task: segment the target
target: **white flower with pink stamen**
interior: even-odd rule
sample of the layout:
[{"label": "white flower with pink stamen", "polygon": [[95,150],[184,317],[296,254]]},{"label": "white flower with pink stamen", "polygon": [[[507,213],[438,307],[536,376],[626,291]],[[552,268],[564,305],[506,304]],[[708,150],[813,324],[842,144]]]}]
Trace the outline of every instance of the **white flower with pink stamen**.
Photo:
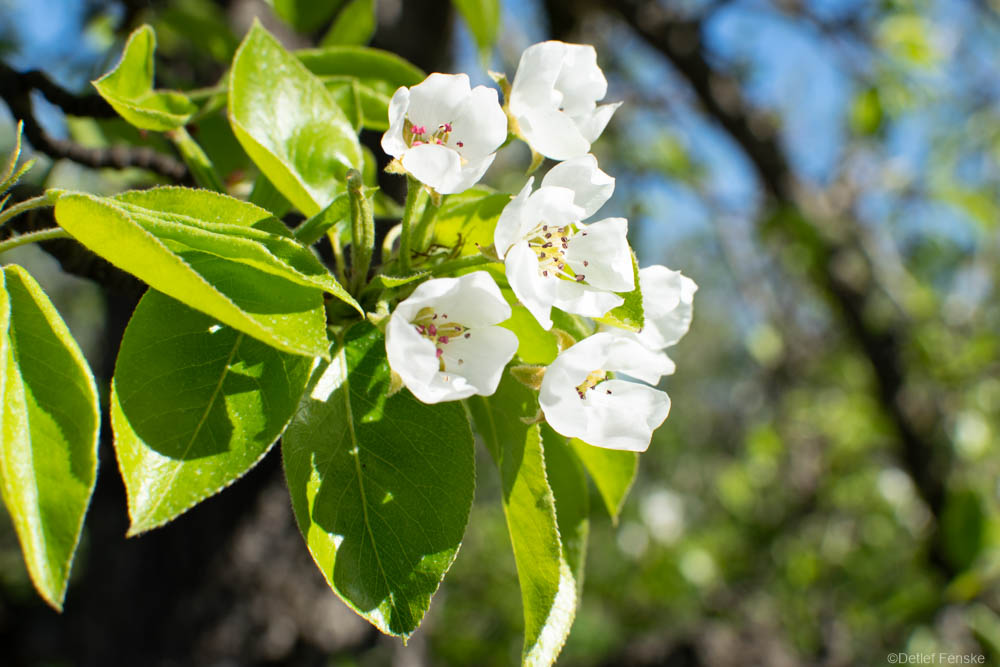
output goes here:
[{"label": "white flower with pink stamen", "polygon": [[533,178],[500,214],[494,233],[494,244],[498,255],[505,260],[506,276],[515,294],[544,328],[552,327],[551,310],[553,306],[568,312],[598,318],[624,302],[623,298],[615,293],[634,290],[634,277],[631,254],[626,237],[627,221],[622,218],[610,218],[587,224],[581,223],[611,197],[615,180],[599,169],[592,154],[557,164],[543,179],[541,187],[532,193]]},{"label": "white flower with pink stamen", "polygon": [[475,394],[487,396],[495,392],[504,368],[517,350],[518,340],[515,333],[495,325],[511,317],[511,309],[491,276],[483,270],[453,278],[431,279],[418,286],[411,296],[399,303],[390,318],[386,330],[386,350],[390,366],[419,400],[429,404],[466,398]]},{"label": "white flower with pink stamen", "polygon": [[509,109],[518,126],[516,130],[536,152],[557,160],[563,160],[587,154],[591,145],[600,135],[621,103],[596,105],[607,93],[607,81],[597,62],[594,46],[563,43],[559,41],[548,41],[530,46],[523,52],[511,88]]},{"label": "white flower with pink stamen", "polygon": [[496,90],[483,86],[471,88],[467,74],[454,75],[434,73],[418,85],[409,88],[401,87],[394,93],[389,106],[389,128],[383,136],[381,146],[386,153],[398,159],[405,170],[418,180],[442,194],[452,194],[462,192],[477,183],[493,161],[497,149],[507,138],[507,119],[499,104]]},{"label": "white flower with pink stamen", "polygon": [[642,383],[613,378],[610,373],[619,372],[654,385],[661,376],[673,371],[665,356],[647,348],[634,339],[607,332],[592,335],[561,352],[545,372],[540,389],[539,404],[548,424],[560,434],[581,439],[591,445],[612,449],[644,451],[648,448],[653,431],[667,418],[670,408],[670,399],[664,392]]}]

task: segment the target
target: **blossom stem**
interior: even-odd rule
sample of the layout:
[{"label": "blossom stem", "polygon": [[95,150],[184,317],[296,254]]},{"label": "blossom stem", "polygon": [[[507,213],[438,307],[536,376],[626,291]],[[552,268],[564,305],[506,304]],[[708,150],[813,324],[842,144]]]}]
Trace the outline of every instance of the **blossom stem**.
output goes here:
[{"label": "blossom stem", "polygon": [[47,193],[42,195],[22,201],[1,212],[0,213],[0,228],[11,219],[22,213],[38,208],[54,205],[53,198]]},{"label": "blossom stem", "polygon": [[7,251],[26,244],[64,238],[73,238],[68,232],[61,228],[54,228],[37,231],[16,236],[0,243],[0,254]]},{"label": "blossom stem", "polygon": [[183,126],[166,133],[167,138],[172,141],[197,183],[204,188],[225,194],[225,188],[217,173],[213,164],[199,144],[195,141]]},{"label": "blossom stem", "polygon": [[432,196],[424,208],[421,217],[414,230],[413,236],[418,250],[425,251],[430,244],[431,239],[430,234],[432,229],[432,225],[447,195],[443,195],[436,200]]},{"label": "blossom stem", "polygon": [[421,183],[411,176],[407,177],[407,195],[404,207],[404,211],[401,222],[399,261],[400,269],[403,273],[408,273],[410,269],[411,253],[411,232],[413,220],[419,207],[418,202],[422,199],[423,187]]},{"label": "blossom stem", "polygon": [[365,283],[370,266],[374,242],[374,223],[372,207],[364,192],[361,174],[356,170],[351,170],[348,174],[347,184],[351,210],[352,248],[352,268],[354,292],[358,293],[360,289]]}]

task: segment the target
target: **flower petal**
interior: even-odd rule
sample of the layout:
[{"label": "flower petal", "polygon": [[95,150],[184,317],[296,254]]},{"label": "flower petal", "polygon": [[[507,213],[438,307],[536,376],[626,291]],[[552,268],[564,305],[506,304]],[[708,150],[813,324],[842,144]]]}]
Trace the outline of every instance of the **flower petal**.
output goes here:
[{"label": "flower petal", "polygon": [[573,118],[582,136],[589,142],[593,143],[603,132],[610,120],[616,110],[621,106],[622,102],[601,105],[591,112],[582,116]]},{"label": "flower petal", "polygon": [[574,203],[584,209],[581,219],[589,218],[612,196],[615,185],[615,179],[599,169],[596,158],[591,154],[582,156],[561,162],[553,167],[542,180],[542,187],[551,186],[570,188],[574,193]]},{"label": "flower petal", "polygon": [[388,111],[389,121],[389,128],[383,135],[381,142],[382,149],[389,155],[397,158],[406,151],[407,147],[403,137],[406,112],[409,106],[410,96],[409,88],[399,87],[391,98]]},{"label": "flower petal", "polygon": [[555,92],[555,85],[560,73],[566,52],[566,44],[559,41],[547,41],[530,46],[522,52],[512,85],[509,106],[515,117],[519,117],[531,108],[546,107],[557,109],[561,101],[561,95]]},{"label": "flower petal", "polygon": [[591,45],[565,44],[565,51],[560,72],[554,87],[563,94],[562,107],[564,112],[571,116],[588,113],[594,109],[596,101],[602,99],[607,91],[607,81],[597,62],[596,49]]},{"label": "flower petal", "polygon": [[552,301],[553,305],[564,311],[590,317],[601,317],[612,309],[622,305],[624,299],[613,292],[582,283],[560,279],[555,279],[554,286],[555,295]]},{"label": "flower petal", "polygon": [[[499,104],[497,90],[477,85],[463,102],[452,121],[453,130],[448,143],[455,148],[468,160],[477,160],[494,153],[507,137],[507,118]],[[456,147],[459,142],[464,145]]]},{"label": "flower petal", "polygon": [[[576,270],[584,274],[589,285],[602,289],[618,292],[632,291],[635,286],[635,279],[627,237],[627,221],[622,218],[609,218],[580,227],[580,231],[569,239],[565,257]],[[583,269],[583,261],[587,261],[587,266]]]},{"label": "flower petal", "polygon": [[694,281],[677,271],[673,271],[661,265],[654,265],[640,269],[639,276],[640,285],[643,295],[643,305],[645,313],[645,325],[638,338],[650,349],[661,349],[677,343],[689,329],[693,313],[693,299],[697,286]]},{"label": "flower petal", "polygon": [[441,124],[454,121],[462,105],[471,93],[469,79],[466,74],[453,74],[432,73],[422,82],[410,88],[410,102],[407,116],[413,125],[424,126],[432,134]]},{"label": "flower petal", "polygon": [[419,388],[431,382],[439,367],[434,344],[428,339],[419,334],[404,313],[397,309],[391,317],[386,328],[386,351],[390,367],[399,374],[405,385],[416,393]]},{"label": "flower petal", "polygon": [[512,246],[506,254],[505,263],[506,276],[511,287],[518,299],[531,313],[546,331],[552,327],[551,307],[555,297],[556,283],[563,282],[556,278],[543,278],[539,272],[538,259],[525,241],[521,241]]},{"label": "flower petal", "polygon": [[588,415],[586,422],[586,433],[577,436],[589,444],[600,447],[641,452],[648,449],[653,432],[668,416],[671,403],[667,393],[642,384],[612,379],[604,382],[589,390],[583,402],[587,403]]},{"label": "flower petal", "polygon": [[467,337],[457,338],[442,346],[445,365],[445,372],[463,376],[476,394],[486,396],[494,393],[507,363],[513,358],[518,346],[517,336],[512,332],[501,327],[491,326],[475,329],[469,332]]},{"label": "flower petal", "polygon": [[403,154],[401,159],[403,166],[413,177],[442,194],[449,194],[462,190],[456,189],[463,181],[462,168],[460,157],[457,152],[442,145],[424,144],[409,149]]},{"label": "flower petal", "polygon": [[522,220],[526,213],[526,208],[531,192],[534,178],[530,177],[525,185],[515,198],[505,206],[497,222],[494,232],[494,242],[496,251],[499,257],[503,258],[514,243],[532,228],[523,229]]},{"label": "flower petal", "polygon": [[556,160],[564,160],[584,155],[589,151],[591,142],[583,136],[573,119],[554,108],[533,107],[525,110],[523,114],[516,116],[521,131],[530,146],[539,153]]}]

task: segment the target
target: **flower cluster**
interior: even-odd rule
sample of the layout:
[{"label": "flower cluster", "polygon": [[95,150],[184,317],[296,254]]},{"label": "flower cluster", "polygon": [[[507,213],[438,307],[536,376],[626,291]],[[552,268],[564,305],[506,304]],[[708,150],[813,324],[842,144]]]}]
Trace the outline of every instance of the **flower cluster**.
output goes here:
[{"label": "flower cluster", "polygon": [[[383,149],[394,158],[393,169],[405,172],[440,196],[463,192],[480,180],[509,135],[526,142],[534,154],[560,161],[545,174],[537,188],[533,176],[498,215],[493,236],[495,257],[503,263],[506,297],[490,272],[479,270],[456,277],[428,279],[395,307],[386,327],[386,348],[391,369],[420,401],[434,403],[494,393],[519,344],[515,332],[500,325],[510,320],[512,303],[521,303],[544,330],[553,330],[553,308],[575,317],[599,320],[599,330],[562,350],[541,375],[538,400],[543,417],[556,432],[602,447],[643,452],[671,409],[668,395],[652,386],[675,369],[664,349],[678,342],[690,326],[695,282],[661,265],[636,270],[625,218],[591,219],[614,193],[615,179],[600,169],[589,148],[605,128],[620,103],[598,105],[608,89],[593,47],[552,41],[530,46],[523,54],[502,108],[496,90],[482,86],[471,89],[467,75],[433,74],[416,86],[397,90],[390,103],[390,127],[381,140]],[[627,300],[641,303],[643,327],[637,332],[626,328],[629,318],[617,314]]]}]

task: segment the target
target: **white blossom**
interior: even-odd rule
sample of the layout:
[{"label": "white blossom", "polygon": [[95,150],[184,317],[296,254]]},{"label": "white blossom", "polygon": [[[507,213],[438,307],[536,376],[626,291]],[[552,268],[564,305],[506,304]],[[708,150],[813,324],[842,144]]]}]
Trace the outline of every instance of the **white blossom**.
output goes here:
[{"label": "white blossom", "polygon": [[495,228],[494,243],[498,256],[504,258],[507,278],[515,294],[545,329],[552,327],[551,309],[554,305],[564,311],[598,318],[624,302],[616,292],[632,291],[635,283],[631,255],[627,240],[627,221],[622,218],[610,218],[587,224],[581,222],[607,201],[614,189],[614,179],[600,170],[594,157],[587,155],[558,164],[546,175],[538,191],[532,192],[533,177],[503,211]]},{"label": "white blossom", "polygon": [[666,393],[644,384],[610,377],[609,373],[622,373],[649,383],[655,383],[671,370],[664,355],[650,350],[632,338],[602,331],[587,338],[560,353],[545,372],[540,389],[539,402],[546,420],[553,429],[565,436],[578,438],[592,445],[612,449],[644,451],[648,448],[653,432],[668,416],[671,401]]},{"label": "white blossom", "polygon": [[594,46],[563,43],[559,41],[547,41],[528,47],[522,54],[512,85],[509,103],[510,113],[517,122],[519,133],[535,151],[556,160],[563,160],[583,155],[589,151],[591,145],[601,134],[620,103],[596,105],[607,93],[607,81],[597,62]]},{"label": "white blossom", "polygon": [[418,180],[442,194],[451,194],[465,191],[479,180],[493,161],[497,149],[507,138],[507,119],[499,104],[496,90],[483,86],[471,88],[467,74],[454,75],[434,73],[412,88],[401,87],[394,93],[389,106],[389,128],[383,136],[381,144],[384,151],[399,160],[405,170]]},{"label": "white blossom", "polygon": [[430,279],[418,286],[412,295],[397,305],[389,320],[386,330],[386,351],[390,366],[419,400],[428,403],[462,399],[474,395],[491,395],[496,389],[505,366],[513,356],[518,346],[517,337],[511,331],[495,325],[511,317],[511,310],[493,279],[482,270],[455,278]]}]

